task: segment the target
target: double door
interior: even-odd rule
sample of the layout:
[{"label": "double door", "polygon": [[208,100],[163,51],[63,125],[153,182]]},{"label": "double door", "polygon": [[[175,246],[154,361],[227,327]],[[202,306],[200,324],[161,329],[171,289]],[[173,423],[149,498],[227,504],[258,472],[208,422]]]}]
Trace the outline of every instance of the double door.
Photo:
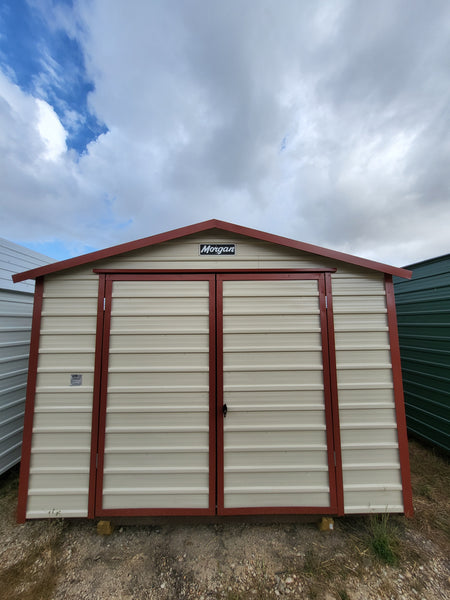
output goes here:
[{"label": "double door", "polygon": [[204,273],[198,274],[111,274],[106,276],[103,353],[96,490],[96,515],[129,515],[290,513],[336,513],[336,487],[325,285],[324,273]]}]

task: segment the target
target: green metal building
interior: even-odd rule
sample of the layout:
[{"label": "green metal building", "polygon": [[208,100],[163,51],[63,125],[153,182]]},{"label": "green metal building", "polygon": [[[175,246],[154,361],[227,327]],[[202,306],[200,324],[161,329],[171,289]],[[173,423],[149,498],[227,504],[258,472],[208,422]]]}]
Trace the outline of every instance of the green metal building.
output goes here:
[{"label": "green metal building", "polygon": [[394,285],[396,301],[407,423],[409,433],[417,436],[445,450],[450,453],[450,254],[406,266],[413,271],[412,279],[407,280],[394,277]]}]

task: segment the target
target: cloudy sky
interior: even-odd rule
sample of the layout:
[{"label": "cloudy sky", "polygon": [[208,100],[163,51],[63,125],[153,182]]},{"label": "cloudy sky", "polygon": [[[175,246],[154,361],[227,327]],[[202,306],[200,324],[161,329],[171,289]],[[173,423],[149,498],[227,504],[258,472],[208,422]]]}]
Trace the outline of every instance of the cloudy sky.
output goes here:
[{"label": "cloudy sky", "polygon": [[0,13],[0,236],[61,259],[212,218],[216,218],[400,266],[450,252],[450,3],[446,0],[380,0],[371,3],[354,0],[226,0],[1,0]]}]

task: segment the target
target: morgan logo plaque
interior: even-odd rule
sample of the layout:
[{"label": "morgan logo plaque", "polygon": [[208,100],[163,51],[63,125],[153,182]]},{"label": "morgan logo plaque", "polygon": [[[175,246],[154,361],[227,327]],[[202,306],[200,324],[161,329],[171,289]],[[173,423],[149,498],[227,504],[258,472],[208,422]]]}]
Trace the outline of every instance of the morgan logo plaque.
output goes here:
[{"label": "morgan logo plaque", "polygon": [[219,256],[224,256],[222,255],[230,256],[230,255],[234,256],[236,253],[236,244],[213,244],[201,243],[199,250],[200,255],[207,256],[212,256],[210,255]]}]

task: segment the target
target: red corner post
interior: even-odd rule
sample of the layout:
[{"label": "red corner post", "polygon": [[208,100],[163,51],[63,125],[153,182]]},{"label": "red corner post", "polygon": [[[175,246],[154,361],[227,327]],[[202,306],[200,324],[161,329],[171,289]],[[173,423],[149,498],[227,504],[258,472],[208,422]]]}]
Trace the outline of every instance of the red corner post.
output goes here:
[{"label": "red corner post", "polygon": [[392,275],[385,274],[385,280],[386,298],[391,356],[397,425],[401,472],[403,494],[404,512],[405,516],[412,517],[414,514],[412,499],[412,494],[409,457],[407,431],[401,365],[398,330],[393,282]]},{"label": "red corner post", "polygon": [[18,499],[17,520],[18,523],[25,523],[26,517],[31,450],[33,421],[38,360],[43,291],[44,283],[42,277],[36,278],[31,334],[28,375],[22,448]]}]

